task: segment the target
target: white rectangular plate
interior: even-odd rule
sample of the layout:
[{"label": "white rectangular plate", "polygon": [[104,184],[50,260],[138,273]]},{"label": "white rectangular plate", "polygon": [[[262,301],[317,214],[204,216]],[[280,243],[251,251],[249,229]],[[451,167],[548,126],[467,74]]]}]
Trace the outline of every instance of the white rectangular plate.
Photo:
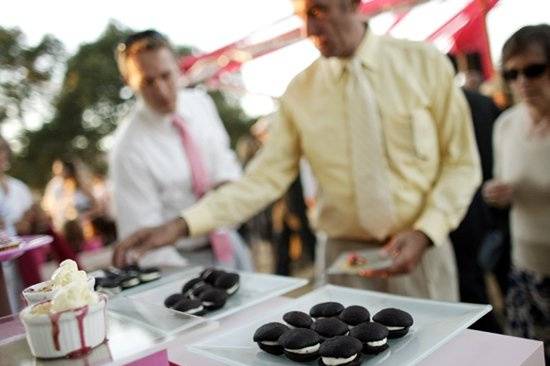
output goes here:
[{"label": "white rectangular plate", "polygon": [[[353,305],[363,305],[371,312],[371,316],[383,308],[394,307],[407,311],[414,317],[414,323],[405,337],[389,341],[390,348],[377,356],[367,356],[362,365],[374,365],[395,366],[412,365],[417,363],[478,319],[491,310],[491,306],[459,303],[450,303],[405,297],[363,290],[327,285],[297,299],[290,305],[276,311],[265,319],[205,340],[190,346],[190,350],[230,365],[263,365],[267,366],[284,365],[300,365],[282,356],[274,356],[261,351],[252,340],[255,330],[263,324],[272,321],[282,322],[282,314],[292,310],[300,310],[306,312],[315,304],[328,301],[337,301],[346,306]],[[303,365],[318,365],[316,361]]]},{"label": "white rectangular plate", "polygon": [[[240,276],[240,288],[235,294],[229,297],[225,305],[220,309],[207,313],[204,317],[211,320],[216,320],[266,300],[283,294],[303,286],[309,282],[305,279],[295,278],[261,273],[237,272]],[[203,268],[199,267],[184,272],[177,278],[173,278],[171,282],[145,291],[128,295],[132,299],[138,301],[155,304],[163,306],[164,299],[170,295],[176,293],[180,293],[182,288],[185,283],[193,278],[197,277]]]}]

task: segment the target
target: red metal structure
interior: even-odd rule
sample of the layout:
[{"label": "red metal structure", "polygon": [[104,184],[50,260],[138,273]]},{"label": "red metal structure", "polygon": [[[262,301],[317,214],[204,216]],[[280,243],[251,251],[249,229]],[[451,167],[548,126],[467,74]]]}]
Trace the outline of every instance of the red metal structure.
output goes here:
[{"label": "red metal structure", "polygon": [[[295,16],[289,16],[267,27],[272,28],[280,27],[281,23],[288,23],[287,27],[276,35],[267,39],[257,40],[257,31],[242,39],[209,53],[184,57],[180,60],[180,67],[189,84],[195,84],[219,79],[221,75],[238,71],[243,63],[272,52],[304,39],[301,29],[301,24]],[[487,14],[496,4],[499,0],[470,0],[467,5],[427,37],[427,41],[437,43],[444,39],[450,46],[449,50],[442,50],[457,55],[476,53],[480,55],[483,75],[486,79],[490,78],[494,72],[490,52],[485,20]],[[395,16],[394,21],[388,31],[401,22],[406,21],[410,9],[427,0],[363,0],[360,11],[367,17],[372,17],[384,12],[393,11]]]}]

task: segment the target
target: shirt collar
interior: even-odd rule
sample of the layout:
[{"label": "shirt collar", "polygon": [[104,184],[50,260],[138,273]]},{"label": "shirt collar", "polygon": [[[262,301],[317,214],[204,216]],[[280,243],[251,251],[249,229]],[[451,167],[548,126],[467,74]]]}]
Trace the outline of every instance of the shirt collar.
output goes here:
[{"label": "shirt collar", "polygon": [[172,119],[172,115],[168,114],[163,114],[159,113],[151,108],[145,101],[142,96],[137,95],[137,110],[140,116],[148,123],[152,123],[156,126],[170,126]]},{"label": "shirt collar", "polygon": [[[373,33],[367,25],[365,34],[362,40],[356,50],[353,57],[357,57],[365,68],[373,71],[377,70],[379,53],[379,39],[380,37]],[[337,79],[339,79],[344,75],[345,65],[349,60],[348,58],[339,58],[333,57],[326,60]]]}]

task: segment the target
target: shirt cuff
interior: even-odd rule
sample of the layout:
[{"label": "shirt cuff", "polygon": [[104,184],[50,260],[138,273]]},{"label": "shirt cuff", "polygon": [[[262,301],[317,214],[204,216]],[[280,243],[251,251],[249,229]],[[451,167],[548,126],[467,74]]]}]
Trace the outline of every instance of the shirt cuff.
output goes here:
[{"label": "shirt cuff", "polygon": [[189,236],[192,237],[200,236],[208,234],[209,232],[213,230],[212,216],[209,210],[203,205],[198,204],[191,207],[182,211],[180,215],[185,221],[187,225],[189,232]]},{"label": "shirt cuff", "polygon": [[444,214],[440,211],[435,209],[426,209],[423,213],[413,226],[413,229],[423,232],[432,241],[434,245],[439,246],[446,242],[450,231],[449,225]]}]

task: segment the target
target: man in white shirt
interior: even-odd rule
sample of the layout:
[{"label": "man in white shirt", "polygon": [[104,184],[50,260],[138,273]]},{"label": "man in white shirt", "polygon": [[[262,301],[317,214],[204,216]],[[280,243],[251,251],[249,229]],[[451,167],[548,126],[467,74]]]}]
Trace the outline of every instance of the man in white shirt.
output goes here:
[{"label": "man in white shirt", "polygon": [[[179,73],[176,56],[166,38],[154,30],[148,30],[131,35],[117,50],[119,69],[125,82],[137,94],[137,101],[133,110],[116,130],[115,143],[110,155],[110,174],[113,186],[114,209],[119,237],[124,238],[141,228],[155,226],[178,216],[182,209],[193,205],[198,199],[194,185],[193,167],[187,149],[174,122],[175,117],[182,123],[191,137],[205,169],[210,188],[214,188],[225,182],[239,178],[241,170],[235,155],[229,146],[229,139],[211,98],[203,91],[191,89],[178,89]],[[207,236],[197,238],[180,240],[177,249],[193,264],[207,265],[216,263]],[[141,265],[184,265],[185,261],[175,248],[166,247],[153,252],[140,260]],[[236,251],[237,260],[247,260],[247,254],[235,231],[228,231],[233,247]],[[247,267],[246,263],[233,262],[227,266]]]}]

